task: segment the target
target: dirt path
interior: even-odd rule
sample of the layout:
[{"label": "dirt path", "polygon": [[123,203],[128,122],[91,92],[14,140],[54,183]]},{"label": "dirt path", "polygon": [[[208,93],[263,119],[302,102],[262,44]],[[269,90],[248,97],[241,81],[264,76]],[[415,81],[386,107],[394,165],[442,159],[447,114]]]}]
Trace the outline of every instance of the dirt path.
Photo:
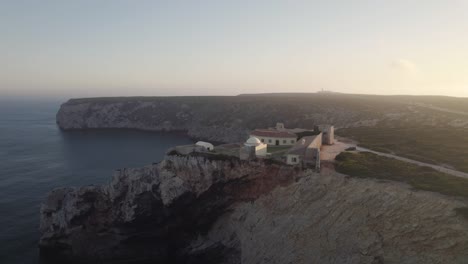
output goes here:
[{"label": "dirt path", "polygon": [[356,145],[352,143],[343,142],[342,140],[335,139],[335,144],[331,145],[323,145],[321,149],[320,157],[321,161],[334,161],[336,156],[350,147],[355,147]]},{"label": "dirt path", "polygon": [[377,155],[395,159],[417,165],[422,166],[430,167],[440,172],[463,178],[468,178],[468,173],[463,172],[451,169],[438,165],[427,163],[422,162],[399,156],[392,154],[375,151],[365,148],[357,146],[355,142],[342,138],[335,141],[335,145],[323,145],[320,153],[321,161],[329,161],[333,162],[338,154],[342,152],[346,149],[350,147],[356,147],[356,151],[365,152],[370,152]]},{"label": "dirt path", "polygon": [[445,108],[429,105],[421,103],[416,103],[413,105],[417,106],[427,108],[434,110],[450,113],[462,115],[464,115],[468,116],[468,112],[459,111]]},{"label": "dirt path", "polygon": [[468,173],[465,173],[460,171],[454,170],[437,165],[422,162],[410,159],[395,155],[381,152],[374,151],[366,148],[358,147],[357,146],[357,151],[365,152],[369,152],[373,153],[377,155],[391,158],[410,163],[422,166],[430,167],[438,171],[455,176],[459,177],[466,178],[468,179]]}]

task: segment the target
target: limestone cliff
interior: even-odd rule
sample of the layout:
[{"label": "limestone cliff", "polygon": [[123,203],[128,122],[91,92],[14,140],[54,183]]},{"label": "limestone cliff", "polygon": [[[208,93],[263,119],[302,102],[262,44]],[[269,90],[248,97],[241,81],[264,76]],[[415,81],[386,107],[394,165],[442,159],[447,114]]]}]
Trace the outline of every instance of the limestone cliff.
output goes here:
[{"label": "limestone cliff", "polygon": [[299,176],[296,169],[262,162],[246,162],[222,156],[168,156],[163,162],[142,168],[121,170],[116,172],[111,182],[105,186],[90,186],[77,189],[68,188],[58,189],[51,192],[41,207],[41,215],[40,230],[42,234],[39,244],[43,258],[65,261],[73,260],[86,263],[95,261],[154,260],[170,263],[185,262],[183,248],[200,234],[207,232],[216,219],[231,209],[231,205],[238,202],[253,201],[263,194],[268,192],[278,185],[284,185],[293,181]]},{"label": "limestone cliff", "polygon": [[313,128],[317,124],[330,123],[338,127],[363,126],[371,126],[380,122],[385,125],[392,125],[396,120],[399,125],[405,124],[435,126],[468,127],[468,121],[466,117],[447,112],[439,111],[413,104],[414,100],[424,102],[428,99],[424,97],[394,97],[336,94],[310,94],[296,95],[292,94],[279,96],[267,95],[260,96],[190,97],[137,97],[72,99],[62,105],[57,115],[57,123],[63,130],[78,129],[123,128],[156,131],[186,131],[190,137],[222,142],[235,142],[245,140],[248,132],[254,128],[274,126],[278,122],[284,122],[287,127]]},{"label": "limestone cliff", "polygon": [[191,248],[194,253],[214,243],[239,247],[238,263],[354,263],[359,264],[370,263],[466,263],[468,256],[468,221],[455,215],[454,208],[466,205],[466,201],[462,201],[427,192],[414,192],[401,183],[351,178],[333,173],[311,174],[288,187],[275,189],[271,194],[263,196],[254,202],[240,204],[232,213],[220,218],[206,237],[192,243]]},{"label": "limestone cliff", "polygon": [[319,174],[265,161],[242,161],[222,156],[197,155],[193,156],[169,156],[163,162],[142,168],[117,171],[107,186],[57,189],[51,192],[41,207],[41,234],[40,246],[42,255],[50,259],[63,259],[87,262],[112,262],[112,260],[159,263],[465,263],[468,258],[468,221],[454,213],[454,208],[466,206],[466,201],[429,192],[411,190],[404,184],[366,179],[351,178],[326,169]]},{"label": "limestone cliff", "polygon": [[[185,131],[191,137],[213,141],[224,142],[236,142],[245,140],[250,130],[259,127],[266,127],[274,125],[280,121],[285,122],[287,126],[312,128],[315,124],[332,122],[336,125],[348,125],[359,120],[364,120],[363,114],[337,106],[322,106],[322,104],[309,104],[300,98],[285,101],[277,99],[241,97],[139,97],[135,98],[106,98],[72,99],[62,105],[57,115],[57,123],[63,130],[78,129],[117,128],[124,128],[155,131]],[[371,118],[375,115],[370,111],[367,118]]]}]

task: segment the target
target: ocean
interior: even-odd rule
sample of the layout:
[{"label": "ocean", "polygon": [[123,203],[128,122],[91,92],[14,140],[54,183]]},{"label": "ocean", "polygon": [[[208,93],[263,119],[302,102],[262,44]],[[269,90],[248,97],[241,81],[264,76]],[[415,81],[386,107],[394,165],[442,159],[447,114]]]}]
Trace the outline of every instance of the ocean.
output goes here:
[{"label": "ocean", "polygon": [[104,184],[110,181],[113,171],[118,168],[143,166],[163,159],[165,151],[172,146],[192,143],[189,138],[181,134],[165,133],[155,133],[126,130],[73,131],[63,132],[56,126],[55,115],[61,105],[59,101],[36,101],[0,102],[0,264],[39,263],[39,253],[37,248],[40,204],[50,190],[59,187],[76,187],[95,184]]}]

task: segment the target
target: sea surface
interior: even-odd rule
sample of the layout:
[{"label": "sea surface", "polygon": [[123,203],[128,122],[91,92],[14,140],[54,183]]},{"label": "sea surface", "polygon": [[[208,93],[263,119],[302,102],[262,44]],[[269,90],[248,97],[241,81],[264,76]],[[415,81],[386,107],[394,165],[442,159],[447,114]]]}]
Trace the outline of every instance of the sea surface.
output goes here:
[{"label": "sea surface", "polygon": [[142,132],[127,130],[123,131],[119,130],[81,131],[63,132],[56,126],[55,116],[61,102],[44,100],[40,101],[0,101],[0,264],[19,263],[40,263],[37,248],[40,204],[48,192],[54,188],[68,186],[79,186],[95,184],[104,184],[110,181],[113,171],[118,168],[141,166],[162,160],[165,152],[170,146],[192,143],[190,139],[180,134]]}]

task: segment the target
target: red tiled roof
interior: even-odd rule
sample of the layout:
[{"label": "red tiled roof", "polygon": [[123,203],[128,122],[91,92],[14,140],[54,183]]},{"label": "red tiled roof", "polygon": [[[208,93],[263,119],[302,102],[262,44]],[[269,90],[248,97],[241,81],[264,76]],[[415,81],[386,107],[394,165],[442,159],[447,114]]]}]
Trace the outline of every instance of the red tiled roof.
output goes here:
[{"label": "red tiled roof", "polygon": [[285,138],[297,138],[297,135],[293,133],[285,131],[269,130],[263,130],[257,129],[253,131],[250,134],[254,136],[268,137]]}]

